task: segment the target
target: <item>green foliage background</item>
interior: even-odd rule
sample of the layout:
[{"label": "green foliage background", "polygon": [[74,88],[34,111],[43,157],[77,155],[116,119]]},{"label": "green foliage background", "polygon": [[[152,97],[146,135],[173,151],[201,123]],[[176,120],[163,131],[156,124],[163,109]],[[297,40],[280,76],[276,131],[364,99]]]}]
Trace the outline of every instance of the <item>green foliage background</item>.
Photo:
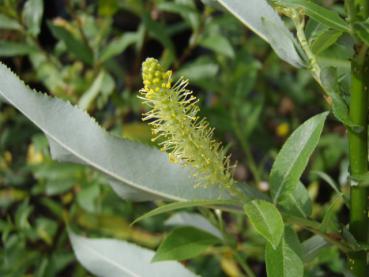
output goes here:
[{"label": "green foliage background", "polygon": [[[150,128],[140,120],[144,107],[137,98],[137,92],[141,88],[140,67],[142,61],[149,56],[157,57],[167,67],[173,68],[175,76],[184,76],[190,79],[192,87],[200,99],[201,111],[215,128],[217,138],[223,141],[238,164],[235,173],[235,178],[249,183],[262,190],[267,190],[268,173],[278,150],[292,130],[305,120],[324,109],[319,90],[307,71],[297,71],[286,63],[281,63],[267,44],[251,32],[213,1],[171,0],[124,0],[77,1],[1,0],[0,5],[0,59],[32,87],[69,101],[87,111],[106,129],[113,134],[152,145]],[[7,104],[0,102],[0,276],[86,276],[90,275],[77,262],[68,240],[66,222],[81,233],[91,236],[124,239],[155,250],[163,236],[172,229],[163,224],[169,214],[148,218],[133,226],[129,225],[133,220],[154,207],[153,203],[133,203],[121,200],[110,188],[104,178],[97,173],[83,166],[51,161],[46,137],[18,112]],[[314,202],[312,218],[323,220],[325,232],[338,230],[337,217],[345,220],[345,211],[338,213],[344,202],[333,194],[329,186],[335,183],[330,175],[344,186],[347,181],[346,141],[343,129],[338,122],[331,120],[327,127],[331,132],[323,135],[309,167],[315,174],[304,175],[303,180]],[[258,276],[265,276],[263,242],[242,216],[224,214],[226,231],[243,258]],[[199,257],[186,262],[195,272],[204,276],[239,276],[243,272],[231,250],[226,247],[213,247]],[[343,268],[343,259],[334,247],[321,249],[317,257],[306,262],[306,276],[339,276]],[[336,49],[318,48],[329,61],[335,61],[331,51],[342,53],[349,51],[343,47]],[[202,208],[192,210],[204,214],[210,213]],[[300,232],[300,239],[308,238],[307,234]]]}]

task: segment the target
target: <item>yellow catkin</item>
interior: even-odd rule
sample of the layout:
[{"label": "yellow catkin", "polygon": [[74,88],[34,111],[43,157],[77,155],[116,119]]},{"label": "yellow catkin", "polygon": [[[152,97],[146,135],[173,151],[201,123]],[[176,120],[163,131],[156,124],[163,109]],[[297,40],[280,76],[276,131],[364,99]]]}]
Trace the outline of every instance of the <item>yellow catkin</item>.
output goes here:
[{"label": "yellow catkin", "polygon": [[154,141],[158,140],[162,151],[168,152],[170,161],[180,163],[185,166],[190,166],[195,169],[195,177],[197,178],[199,186],[217,185],[224,187],[233,193],[238,193],[231,173],[233,166],[230,165],[230,158],[226,154],[221,144],[213,139],[213,131],[205,119],[201,119],[197,116],[199,109],[197,104],[198,100],[193,96],[191,91],[187,90],[188,80],[181,79],[172,86],[172,71],[165,71],[156,59],[149,58],[142,64],[142,72],[144,87],[140,92],[140,98],[151,108],[148,112],[144,114],[143,120],[149,121],[155,136]]}]

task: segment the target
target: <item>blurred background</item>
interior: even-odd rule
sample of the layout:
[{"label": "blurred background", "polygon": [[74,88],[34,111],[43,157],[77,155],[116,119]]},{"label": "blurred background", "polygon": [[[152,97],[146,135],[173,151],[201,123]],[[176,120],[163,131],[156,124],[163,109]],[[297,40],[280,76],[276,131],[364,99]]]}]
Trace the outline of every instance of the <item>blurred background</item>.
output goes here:
[{"label": "blurred background", "polygon": [[[200,100],[201,112],[215,129],[217,138],[222,141],[237,164],[234,177],[267,192],[269,170],[277,152],[292,130],[308,118],[326,109],[319,87],[314,83],[308,71],[296,70],[277,58],[270,47],[212,0],[95,0],[54,0],[42,1],[0,0],[0,59],[34,89],[64,99],[84,109],[107,130],[117,136],[151,144],[151,133],[148,125],[140,120],[145,108],[136,96],[141,87],[140,66],[145,57],[154,57],[173,70],[175,78],[182,76],[190,79],[191,88]],[[0,101],[0,276],[90,276],[77,261],[71,249],[66,231],[66,219],[82,233],[92,237],[108,237],[130,241],[154,250],[170,228],[163,223],[170,215],[165,215],[149,218],[133,226],[128,226],[135,218],[155,207],[157,203],[133,203],[122,200],[114,193],[99,174],[81,165],[53,162],[50,157],[46,137],[28,120],[12,107]],[[313,217],[323,221],[328,231],[337,229],[337,215],[345,220],[345,213],[337,213],[343,204],[333,196],[329,183],[346,184],[347,171],[345,131],[338,122],[331,119],[309,166],[313,174],[306,174],[303,180],[313,201]],[[224,214],[227,231],[234,240],[241,255],[257,276],[266,276],[263,260],[263,242],[246,223],[244,217]],[[240,276],[244,274],[228,248],[213,248],[204,255],[185,263],[201,276]],[[318,257],[306,263],[307,276],[340,276],[343,266],[343,259],[335,247],[322,249]],[[310,234],[301,232],[300,240],[308,238]],[[324,1],[329,5],[334,5],[334,1]],[[326,49],[327,53],[341,49]]]}]

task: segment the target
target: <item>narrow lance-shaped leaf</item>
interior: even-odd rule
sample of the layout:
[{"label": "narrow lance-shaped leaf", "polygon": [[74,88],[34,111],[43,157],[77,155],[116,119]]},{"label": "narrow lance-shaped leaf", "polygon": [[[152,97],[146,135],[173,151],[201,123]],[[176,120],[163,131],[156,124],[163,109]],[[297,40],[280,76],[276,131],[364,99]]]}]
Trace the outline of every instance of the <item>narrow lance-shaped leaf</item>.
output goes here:
[{"label": "narrow lance-shaped leaf", "polygon": [[130,243],[113,239],[91,239],[79,236],[69,231],[69,236],[73,249],[78,260],[88,271],[97,276],[108,277],[120,277],[124,276],[137,277],[158,277],[187,276],[197,276],[182,266],[180,263],[174,262],[151,263],[151,260],[155,253],[151,250],[146,249]]},{"label": "narrow lance-shaped leaf", "polygon": [[114,181],[113,188],[120,192],[120,196],[127,198],[133,195],[136,200],[142,200],[139,195],[144,194],[144,200],[160,198],[175,200],[212,199],[230,199],[229,193],[219,187],[211,186],[207,188],[194,188],[195,181],[192,177],[191,168],[184,168],[179,165],[171,163],[165,153],[145,145],[116,137],[109,134],[103,129],[83,111],[63,101],[32,91],[5,66],[0,63],[0,97],[19,110],[46,134],[49,140],[53,157],[59,160],[71,161],[89,165],[103,173]]},{"label": "narrow lance-shaped leaf", "polygon": [[[333,190],[336,194],[342,198],[348,208],[349,208],[349,200],[347,196],[342,192],[340,191],[339,186],[332,178],[332,177],[327,174],[327,173],[319,171],[312,171],[311,173],[316,175],[327,183]],[[350,178],[353,179],[353,177]]]},{"label": "narrow lance-shaped leaf", "polygon": [[321,34],[312,42],[311,47],[312,52],[317,55],[321,53],[327,49],[332,45],[342,36],[342,32],[335,30],[329,29],[327,30]]},{"label": "narrow lance-shaped leaf", "polygon": [[27,0],[24,6],[23,13],[23,18],[25,23],[28,28],[28,30],[33,36],[37,36],[40,32],[41,22],[44,10],[44,5],[43,0]]},{"label": "narrow lance-shaped leaf", "polygon": [[88,64],[92,64],[93,60],[93,53],[91,49],[81,40],[77,38],[68,30],[61,25],[55,24],[59,22],[57,21],[53,23],[49,23],[48,26],[54,36],[60,40],[64,42],[68,50],[72,53],[78,58],[84,62]]},{"label": "narrow lance-shaped leaf", "polygon": [[290,192],[294,191],[307,164],[312,153],[318,144],[328,112],[324,112],[311,118],[305,122],[296,130],[293,133],[288,139],[280,151],[273,165],[270,176],[270,185],[274,203],[277,203],[281,197]]},{"label": "narrow lance-shaped leaf", "polygon": [[37,53],[37,48],[31,45],[24,43],[9,41],[7,41],[3,40],[5,41],[0,41],[0,56],[7,57],[17,56],[24,55],[30,55],[36,53]]},{"label": "narrow lance-shaped leaf", "polygon": [[116,38],[109,43],[102,51],[100,57],[100,61],[103,62],[115,56],[120,54],[126,50],[129,46],[137,42],[138,38],[138,34],[136,33],[126,33],[121,36]]},{"label": "narrow lance-shaped leaf", "polygon": [[233,48],[231,44],[227,38],[220,34],[210,34],[212,35],[205,36],[200,40],[199,44],[204,47],[212,50],[217,53],[233,58],[235,54]]},{"label": "narrow lance-shaped leaf", "polygon": [[315,20],[333,29],[340,31],[346,32],[350,32],[350,28],[349,24],[334,11],[323,7],[310,1],[304,0],[276,0],[275,2],[284,6],[294,8],[300,8],[304,10],[306,14]]},{"label": "narrow lance-shaped leaf", "polygon": [[242,22],[262,38],[269,43],[278,56],[295,67],[299,67],[303,65],[303,63],[295,47],[296,43],[292,35],[279,16],[267,2],[266,0],[218,0],[223,6]]},{"label": "narrow lance-shaped leaf", "polygon": [[0,29],[17,30],[21,30],[22,28],[22,27],[18,22],[18,21],[14,19],[9,17],[2,14],[0,14]]},{"label": "narrow lance-shaped leaf", "polygon": [[[176,210],[181,209],[195,207],[201,206],[206,207],[225,206],[234,204],[234,201],[224,200],[192,200],[194,201],[176,202],[164,205],[150,211],[139,217],[134,220],[132,224],[133,224],[146,218],[147,218],[165,213]],[[235,209],[235,207],[229,206]]]},{"label": "narrow lance-shaped leaf", "polygon": [[323,248],[329,247],[329,242],[328,242],[322,237],[318,235],[315,235],[304,241],[302,245],[303,249],[303,261],[305,262],[309,262],[315,258]]},{"label": "narrow lance-shaped leaf", "polygon": [[102,88],[104,77],[105,79],[106,74],[104,71],[100,71],[100,72],[95,79],[90,87],[83,95],[80,99],[78,105],[81,109],[85,110],[89,110],[88,109],[93,101],[98,95],[100,92]]}]

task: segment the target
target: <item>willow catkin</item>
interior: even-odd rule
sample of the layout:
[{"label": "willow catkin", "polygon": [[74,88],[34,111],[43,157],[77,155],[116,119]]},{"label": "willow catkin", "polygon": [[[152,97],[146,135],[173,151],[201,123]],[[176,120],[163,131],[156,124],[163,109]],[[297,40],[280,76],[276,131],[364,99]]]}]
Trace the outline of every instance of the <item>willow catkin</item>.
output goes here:
[{"label": "willow catkin", "polygon": [[140,90],[140,97],[151,110],[144,114],[143,120],[148,121],[155,136],[154,140],[160,139],[161,150],[167,152],[171,161],[180,163],[186,166],[190,166],[195,169],[195,176],[198,181],[199,186],[217,185],[224,187],[232,192],[237,192],[231,172],[230,158],[226,154],[221,144],[213,139],[213,130],[205,119],[199,119],[198,114],[199,110],[198,101],[191,91],[186,88],[189,80],[181,79],[176,83],[172,85],[171,71],[165,71],[156,59],[149,58],[144,61],[142,68],[142,72],[144,88]]}]

